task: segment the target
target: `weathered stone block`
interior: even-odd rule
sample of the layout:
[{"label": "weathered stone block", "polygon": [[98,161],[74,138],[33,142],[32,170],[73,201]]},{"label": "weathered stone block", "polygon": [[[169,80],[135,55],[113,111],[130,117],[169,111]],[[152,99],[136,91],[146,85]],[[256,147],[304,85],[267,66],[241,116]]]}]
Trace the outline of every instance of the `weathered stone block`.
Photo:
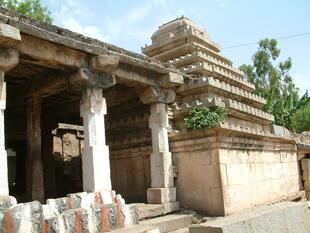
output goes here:
[{"label": "weathered stone block", "polygon": [[11,26],[7,24],[4,24],[0,23],[0,44],[1,44],[8,47],[18,47],[16,46],[20,43],[21,39],[20,31],[18,29]]},{"label": "weathered stone block", "polygon": [[56,216],[66,211],[67,210],[72,209],[72,203],[70,198],[65,197],[63,198],[53,199],[49,199],[45,202],[50,206],[50,209],[55,216],[56,214]]},{"label": "weathered stone block", "polygon": [[175,202],[176,200],[176,187],[171,187],[169,188],[151,188],[147,190],[147,197],[148,203],[153,204],[159,204],[164,203]]},{"label": "weathered stone block", "polygon": [[3,211],[13,207],[17,205],[17,200],[12,196],[0,196],[0,211]]},{"label": "weathered stone block", "polygon": [[75,133],[72,133],[68,132],[63,135],[62,141],[63,159],[65,161],[70,161],[72,158],[77,157],[80,155],[79,141],[77,138]]},{"label": "weathered stone block", "polygon": [[41,204],[39,202],[35,201],[34,202],[16,205],[16,206],[12,208],[5,212],[4,217],[4,221],[1,223],[5,233],[6,232],[22,233],[27,232],[41,232],[42,230],[43,213]]},{"label": "weathered stone block", "polygon": [[89,208],[88,195],[86,192],[83,192],[79,193],[69,194],[66,196],[70,199],[72,208],[74,209],[81,208]]},{"label": "weathered stone block", "polygon": [[156,103],[170,103],[174,102],[176,95],[174,90],[170,89],[163,89],[158,87],[152,86],[150,86],[144,89],[140,94],[140,99],[143,103],[147,104]]},{"label": "weathered stone block", "polygon": [[133,206],[113,204],[104,205],[100,205],[96,203],[91,205],[92,213],[91,222],[92,220],[92,228],[89,232],[104,232],[121,228],[135,224],[138,224],[139,220],[138,210]]},{"label": "weathered stone block", "polygon": [[120,57],[119,56],[111,55],[100,55],[98,56],[92,57],[91,60],[90,65],[91,63],[91,68],[96,72],[101,73],[105,73],[117,68],[117,65],[118,67]]},{"label": "weathered stone block", "polygon": [[15,49],[10,49],[4,48],[0,46],[0,70],[4,71],[8,71],[15,67],[18,63],[19,61],[19,55],[18,51],[14,50]]}]

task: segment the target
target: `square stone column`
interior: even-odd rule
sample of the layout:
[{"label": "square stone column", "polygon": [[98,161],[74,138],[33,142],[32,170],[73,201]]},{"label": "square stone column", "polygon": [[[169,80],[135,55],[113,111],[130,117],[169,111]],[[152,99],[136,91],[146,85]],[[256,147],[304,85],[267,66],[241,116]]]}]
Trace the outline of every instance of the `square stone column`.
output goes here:
[{"label": "square stone column", "polygon": [[81,106],[80,111],[83,118],[84,132],[84,147],[82,159],[83,179],[83,187],[84,191],[91,192],[102,190],[112,190],[110,172],[109,148],[106,144],[105,131],[105,125],[104,116],[107,112],[107,108],[105,98],[103,98],[103,93],[101,88],[92,87],[94,88],[87,88],[83,93],[83,98],[81,102]]},{"label": "square stone column", "polygon": [[168,118],[167,107],[165,103],[152,103],[150,106],[150,110],[151,114],[149,120],[149,127],[151,128],[152,136],[152,152],[150,161],[151,163],[151,184],[152,188],[148,189],[147,194],[148,203],[156,204],[165,203],[170,203],[176,201],[176,188],[174,187],[173,176],[173,172],[172,159],[171,154],[169,150],[168,131]]},{"label": "square stone column", "polygon": [[6,84],[4,81],[4,71],[0,70],[0,196],[3,195],[9,195],[8,178],[8,177],[7,154],[5,148],[5,137],[4,118],[4,113],[6,106]]},{"label": "square stone column", "polygon": [[27,101],[27,148],[26,171],[26,191],[28,196],[33,200],[37,200],[44,203],[44,198],[45,194],[44,189],[44,173],[42,155],[42,149],[41,126],[42,102],[42,98],[38,96],[31,96]]}]

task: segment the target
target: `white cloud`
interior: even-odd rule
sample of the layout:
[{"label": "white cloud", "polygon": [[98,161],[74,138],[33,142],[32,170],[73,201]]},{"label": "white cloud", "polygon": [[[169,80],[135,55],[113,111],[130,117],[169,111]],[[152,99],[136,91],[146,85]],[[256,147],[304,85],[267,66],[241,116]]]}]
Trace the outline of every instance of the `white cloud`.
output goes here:
[{"label": "white cloud", "polygon": [[63,27],[73,31],[84,35],[87,36],[106,41],[108,41],[108,38],[104,36],[100,29],[96,26],[91,24],[84,23],[82,22],[88,21],[91,17],[92,19],[92,14],[84,7],[79,5],[76,1],[72,0],[68,0],[64,1],[61,1],[61,2],[58,7],[58,10],[54,12],[55,23]]}]

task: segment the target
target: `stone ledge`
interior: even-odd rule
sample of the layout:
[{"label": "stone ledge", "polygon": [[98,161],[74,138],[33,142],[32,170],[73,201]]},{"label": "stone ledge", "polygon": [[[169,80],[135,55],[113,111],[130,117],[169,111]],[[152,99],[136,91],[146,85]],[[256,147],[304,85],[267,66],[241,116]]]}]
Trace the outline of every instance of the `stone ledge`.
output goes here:
[{"label": "stone ledge", "polygon": [[258,130],[253,128],[245,127],[239,125],[228,123],[219,123],[216,127],[212,128],[194,130],[182,129],[181,131],[177,130],[174,130],[169,133],[169,138],[171,142],[178,141],[186,139],[192,139],[199,138],[207,136],[213,136],[217,134],[221,130],[223,130],[222,134],[223,133],[233,133],[238,136],[244,135],[248,135],[253,136],[256,138],[264,138],[265,140],[272,139],[272,140],[285,141],[295,142],[293,137],[283,137],[275,135],[269,132],[265,131]]},{"label": "stone ledge", "polygon": [[226,217],[217,219],[203,224],[192,226],[190,228],[190,233],[202,233],[215,232],[222,233],[241,232],[247,233],[262,232],[283,233],[281,232],[296,233],[309,232],[310,226],[310,213],[307,205],[305,202],[301,203],[285,202],[278,204],[256,208]]},{"label": "stone ledge", "polygon": [[146,219],[164,215],[170,213],[175,212],[179,210],[179,202],[170,202],[172,203],[154,204],[143,204],[145,203],[131,204],[136,206],[138,210],[140,220],[142,219]]}]

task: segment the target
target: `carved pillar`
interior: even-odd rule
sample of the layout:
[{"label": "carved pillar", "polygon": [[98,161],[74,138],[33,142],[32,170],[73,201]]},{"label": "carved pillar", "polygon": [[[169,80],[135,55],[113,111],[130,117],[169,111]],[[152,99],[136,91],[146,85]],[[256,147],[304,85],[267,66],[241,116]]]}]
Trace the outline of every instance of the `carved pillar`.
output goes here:
[{"label": "carved pillar", "polygon": [[38,200],[42,202],[44,201],[44,176],[42,154],[41,124],[42,104],[42,98],[37,96],[33,96],[27,100],[27,148],[26,171],[26,191],[28,196],[33,200]]},{"label": "carved pillar", "polygon": [[168,122],[167,103],[173,102],[175,98],[175,91],[167,89],[162,89],[155,87],[149,87],[140,94],[140,98],[143,103],[150,104],[150,111],[149,126],[152,132],[152,152],[150,160],[151,164],[151,185],[152,187],[147,190],[147,197],[148,203],[154,204],[169,203],[176,202],[176,188],[174,188],[172,158],[169,150],[168,131]]},{"label": "carved pillar", "polygon": [[84,191],[92,192],[102,190],[112,190],[110,172],[109,147],[106,145],[104,116],[107,112],[106,102],[101,89],[102,88],[90,87],[83,92],[83,98],[81,104],[81,117],[83,117],[84,133],[84,149],[82,158],[83,178],[83,187]]},{"label": "carved pillar", "polygon": [[6,84],[4,81],[4,71],[0,71],[0,195],[9,195],[8,179],[7,160],[7,154],[5,149],[5,145],[4,118],[4,111],[6,107]]},{"label": "carved pillar", "polygon": [[[4,46],[10,47],[18,41],[19,31],[11,27],[3,26],[3,24],[0,24],[0,195],[9,195],[8,178],[7,155],[5,147],[5,128],[4,126],[5,122],[4,117],[4,113],[6,106],[6,84],[4,78],[6,72],[14,68],[18,64],[19,60],[19,55],[17,51],[13,49],[5,47]],[[10,38],[15,37],[17,38]]]}]

